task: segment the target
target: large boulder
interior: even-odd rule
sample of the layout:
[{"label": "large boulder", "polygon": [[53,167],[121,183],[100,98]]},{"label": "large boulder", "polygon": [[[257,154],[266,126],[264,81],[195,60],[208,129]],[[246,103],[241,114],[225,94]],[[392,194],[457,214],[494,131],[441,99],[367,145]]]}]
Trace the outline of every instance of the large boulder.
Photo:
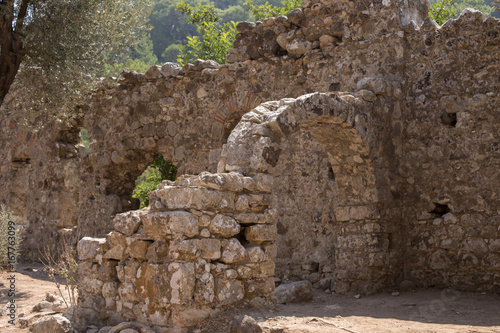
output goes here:
[{"label": "large boulder", "polygon": [[313,298],[312,287],[312,283],[308,281],[298,281],[285,284],[278,286],[275,290],[274,295],[278,304],[293,303],[308,301]]},{"label": "large boulder", "polygon": [[34,323],[32,333],[45,333],[49,332],[54,333],[68,333],[73,332],[72,324],[68,319],[61,315],[55,315],[51,316],[46,316],[41,318]]},{"label": "large boulder", "polygon": [[247,315],[242,315],[244,316],[239,316],[234,319],[231,325],[230,333],[260,333],[262,332],[262,328],[258,325],[254,318],[251,317]]}]

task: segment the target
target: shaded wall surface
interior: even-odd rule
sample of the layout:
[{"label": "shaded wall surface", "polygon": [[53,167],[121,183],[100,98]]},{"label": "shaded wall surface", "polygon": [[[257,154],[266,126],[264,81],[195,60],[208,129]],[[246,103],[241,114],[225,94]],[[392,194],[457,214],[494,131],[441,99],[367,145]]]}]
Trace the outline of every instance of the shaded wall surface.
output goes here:
[{"label": "shaded wall surface", "polygon": [[[499,180],[499,123],[500,23],[491,17],[485,20],[479,12],[469,11],[439,28],[427,17],[427,1],[304,1],[302,7],[285,16],[255,23],[239,23],[237,38],[224,66],[205,60],[180,68],[173,64],[152,67],[146,74],[125,73],[115,85],[103,86],[84,109],[85,117],[69,128],[50,127],[34,136],[21,131],[3,111],[0,172],[4,185],[0,198],[25,224],[24,259],[37,258],[40,239],[54,247],[64,239],[74,243],[84,236],[104,237],[111,229],[115,214],[139,208],[131,196],[136,179],[159,153],[179,167],[179,174],[238,172],[249,177],[264,171],[273,177],[272,199],[278,246],[275,275],[283,280],[307,279],[341,292],[374,292],[408,278],[418,285],[444,285],[470,289],[499,290],[499,261],[500,204],[497,191]],[[287,106],[299,112],[281,124],[258,118]],[[78,150],[78,131],[86,127],[91,140],[89,156]]]}]

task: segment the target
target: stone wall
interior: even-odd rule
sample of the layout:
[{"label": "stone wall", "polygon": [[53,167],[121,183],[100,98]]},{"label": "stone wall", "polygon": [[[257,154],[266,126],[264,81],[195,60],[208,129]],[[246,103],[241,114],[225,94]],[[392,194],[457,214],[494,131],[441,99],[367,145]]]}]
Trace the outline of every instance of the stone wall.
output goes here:
[{"label": "stone wall", "polygon": [[1,109],[5,116],[0,121],[0,140],[5,144],[0,151],[0,180],[2,184],[2,189],[0,193],[1,203],[13,211],[18,223],[23,226],[22,261],[38,260],[41,251],[48,250],[55,254],[63,243],[76,244],[76,232],[79,219],[80,183],[81,163],[76,146],[78,142],[78,128],[69,128],[58,125],[48,126],[46,132],[33,133],[18,126],[10,117],[8,111]]},{"label": "stone wall", "polygon": [[104,238],[83,238],[78,245],[79,260],[79,306],[89,324],[103,325],[109,323],[135,320],[151,326],[183,328],[199,325],[211,314],[226,307],[245,304],[260,307],[273,305],[275,256],[277,250],[275,245],[276,231],[270,206],[272,177],[261,174],[249,178],[236,173],[212,174],[204,172],[197,176],[179,178],[176,182],[164,181],[158,190],[152,193],[150,207],[117,215],[114,220],[114,229]]},{"label": "stone wall", "polygon": [[498,240],[500,236],[500,198],[498,192],[500,157],[499,141],[500,92],[499,21],[492,18],[485,20],[479,11],[465,11],[457,20],[449,21],[439,29],[433,25],[427,25],[418,30],[408,31],[408,42],[413,48],[413,56],[407,70],[408,79],[406,101],[401,116],[404,120],[401,168],[400,173],[404,180],[399,192],[405,196],[405,239],[406,275],[422,286],[450,286],[462,289],[500,291],[500,250]]}]

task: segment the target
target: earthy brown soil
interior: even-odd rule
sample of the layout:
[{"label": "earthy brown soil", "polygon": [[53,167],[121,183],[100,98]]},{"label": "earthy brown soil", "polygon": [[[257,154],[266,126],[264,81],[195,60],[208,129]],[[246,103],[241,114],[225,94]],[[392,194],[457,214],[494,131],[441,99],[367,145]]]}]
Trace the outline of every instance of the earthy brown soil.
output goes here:
[{"label": "earthy brown soil", "polygon": [[[376,295],[357,298],[328,293],[321,291],[315,291],[314,300],[308,303],[279,305],[273,310],[249,310],[245,313],[256,319],[266,332],[300,333],[317,332],[321,333],[370,332],[437,332],[441,333],[456,332],[500,332],[500,295],[435,289],[410,292],[401,292],[398,297],[388,293],[380,293]],[[16,275],[16,303],[19,307],[16,312],[17,316],[29,315],[32,307],[44,299],[46,292],[58,293],[54,283],[49,280],[41,265],[19,265]],[[209,321],[211,327],[216,327],[213,332],[223,333],[228,331],[226,323],[230,322],[234,312],[229,312]],[[8,301],[7,292],[9,284],[6,280],[11,273],[0,272],[0,282],[5,284],[0,286],[0,302],[2,309]],[[0,319],[0,332],[28,332],[28,329],[20,329],[9,324],[4,314]]]}]

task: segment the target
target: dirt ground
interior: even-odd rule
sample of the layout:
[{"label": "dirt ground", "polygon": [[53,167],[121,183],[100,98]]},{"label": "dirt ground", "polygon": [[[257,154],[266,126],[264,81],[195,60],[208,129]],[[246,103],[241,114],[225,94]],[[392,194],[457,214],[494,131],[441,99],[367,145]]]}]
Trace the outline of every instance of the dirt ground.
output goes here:
[{"label": "dirt ground", "polygon": [[[500,332],[500,296],[495,294],[486,294],[447,290],[430,289],[411,292],[402,292],[397,296],[387,292],[359,298],[315,291],[314,300],[306,303],[279,305],[274,310],[249,310],[245,313],[256,319],[265,332],[301,333],[316,332],[322,333],[369,332],[434,332],[444,333],[453,332]],[[41,265],[26,265],[19,265],[15,277],[17,317],[29,315],[33,306],[43,300],[47,292],[58,293],[54,283],[49,280]],[[12,273],[2,272],[0,278],[0,302],[2,310],[10,299],[7,294],[10,284],[7,280]],[[213,331],[223,333],[229,331],[225,325],[235,313],[225,313],[219,318],[210,319],[210,323],[218,327]],[[0,317],[0,332],[20,332],[27,333],[29,329],[22,329],[8,324],[8,319],[5,314]]]}]

